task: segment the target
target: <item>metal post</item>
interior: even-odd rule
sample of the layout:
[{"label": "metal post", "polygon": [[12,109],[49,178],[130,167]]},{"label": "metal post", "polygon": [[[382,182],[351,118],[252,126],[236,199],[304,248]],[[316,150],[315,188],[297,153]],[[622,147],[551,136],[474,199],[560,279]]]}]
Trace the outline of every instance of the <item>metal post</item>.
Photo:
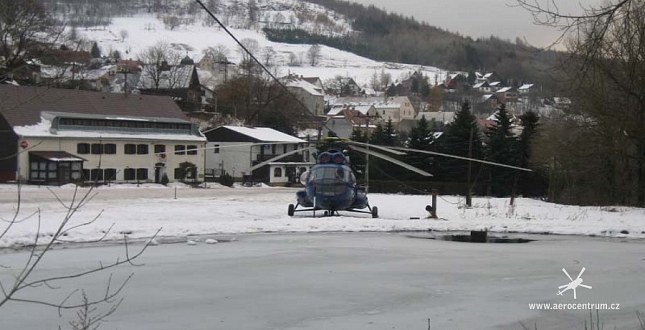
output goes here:
[{"label": "metal post", "polygon": [[437,200],[438,190],[436,189],[432,189],[432,203],[431,218],[437,218]]},{"label": "metal post", "polygon": [[[470,207],[472,206],[472,202],[471,181],[471,176],[472,162],[473,161],[469,160],[468,164],[467,185],[466,200],[466,204],[469,208]],[[471,128],[470,133],[469,141],[468,158],[472,158],[472,146],[473,132],[473,128]]]},{"label": "metal post", "polygon": [[177,199],[177,187],[175,187],[174,190],[174,199]]}]

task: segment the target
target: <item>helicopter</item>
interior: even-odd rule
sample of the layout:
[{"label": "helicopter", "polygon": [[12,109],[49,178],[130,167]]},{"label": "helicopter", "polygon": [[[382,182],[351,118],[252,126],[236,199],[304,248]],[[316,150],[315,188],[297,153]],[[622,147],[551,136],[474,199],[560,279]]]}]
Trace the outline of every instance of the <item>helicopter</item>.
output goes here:
[{"label": "helicopter", "polygon": [[[317,158],[317,164],[301,175],[301,183],[305,184],[305,189],[296,193],[297,203],[288,205],[288,215],[293,216],[295,212],[313,211],[315,216],[315,210],[324,210],[324,216],[339,215],[338,211],[345,211],[370,214],[374,218],[378,218],[378,208],[369,204],[365,188],[357,184],[356,178],[352,170],[348,165],[347,157],[339,150],[333,148],[319,154]],[[351,146],[352,149],[387,160],[425,176],[432,176],[431,174],[382,154],[355,146]],[[377,146],[377,147],[396,154],[405,154],[394,150]],[[299,205],[306,209],[298,209]]]},{"label": "helicopter", "polygon": [[[326,216],[337,214],[339,210],[371,214],[373,218],[378,218],[378,208],[370,206],[365,189],[357,184],[355,175],[347,163],[347,158],[340,150],[331,149],[318,155],[317,164],[301,175],[301,180],[305,185],[305,189],[296,192],[297,204],[288,204],[288,215],[293,216],[295,212],[313,211],[315,217],[315,210],[324,210]],[[308,209],[297,209],[299,205]],[[365,207],[369,211],[362,211]]]}]

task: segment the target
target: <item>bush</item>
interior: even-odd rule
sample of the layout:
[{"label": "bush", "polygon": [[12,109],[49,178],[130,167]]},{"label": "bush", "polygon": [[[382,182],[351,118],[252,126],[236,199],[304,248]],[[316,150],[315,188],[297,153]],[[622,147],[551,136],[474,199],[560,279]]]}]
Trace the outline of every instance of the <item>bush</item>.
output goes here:
[{"label": "bush", "polygon": [[164,173],[161,179],[160,183],[165,186],[169,183],[169,179],[166,173]]},{"label": "bush", "polygon": [[219,181],[219,183],[225,186],[232,187],[234,182],[234,178],[230,175],[226,173],[224,173],[220,176]]}]

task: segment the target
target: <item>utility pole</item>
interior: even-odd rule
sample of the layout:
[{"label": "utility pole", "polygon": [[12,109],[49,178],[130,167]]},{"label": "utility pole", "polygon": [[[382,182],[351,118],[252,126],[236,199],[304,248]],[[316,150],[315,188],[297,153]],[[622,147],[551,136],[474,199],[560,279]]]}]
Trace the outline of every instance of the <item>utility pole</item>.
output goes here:
[{"label": "utility pole", "polygon": [[[467,185],[466,200],[466,204],[469,208],[470,207],[472,206],[472,202],[471,181],[471,176],[472,162],[473,161],[469,160],[468,164]],[[472,157],[472,145],[473,133],[473,129],[472,126],[470,132],[469,141],[468,158],[471,159]]]},{"label": "utility pole", "polygon": [[369,123],[370,119],[368,114],[366,117],[366,150],[367,148],[368,152],[366,155],[366,160],[365,181],[366,183],[365,188],[365,192],[369,194]]}]

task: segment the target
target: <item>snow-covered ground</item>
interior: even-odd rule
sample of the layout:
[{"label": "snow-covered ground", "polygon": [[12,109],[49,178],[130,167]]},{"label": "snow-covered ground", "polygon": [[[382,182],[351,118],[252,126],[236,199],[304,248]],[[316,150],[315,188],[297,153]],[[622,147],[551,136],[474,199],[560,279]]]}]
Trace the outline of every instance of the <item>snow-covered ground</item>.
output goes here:
[{"label": "snow-covered ground", "polygon": [[[106,239],[120,239],[125,234],[134,239],[149,237],[161,228],[160,235],[184,238],[194,235],[270,232],[312,232],[331,231],[354,232],[361,231],[478,230],[487,229],[493,232],[511,232],[591,235],[634,238],[645,238],[645,209],[625,207],[587,207],[559,205],[526,198],[518,198],[514,207],[509,206],[509,199],[485,198],[474,198],[473,208],[463,208],[463,198],[455,196],[441,196],[438,202],[438,219],[428,219],[424,207],[431,202],[431,196],[369,194],[370,203],[379,208],[379,218],[373,219],[370,215],[344,212],[341,217],[313,217],[311,213],[298,213],[293,217],[287,216],[287,205],[295,202],[295,188],[242,187],[230,188],[211,183],[207,188],[192,188],[179,184],[168,187],[151,184],[122,184],[101,187],[90,192],[92,198],[73,217],[67,227],[90,221],[100,215],[93,223],[71,230],[64,239],[72,241],[90,241],[103,237],[109,228]],[[72,184],[60,187],[23,186],[18,220],[0,240],[0,247],[32,243],[36,236],[40,219],[40,236],[45,239],[53,234],[68,210],[57,198],[69,204],[75,192],[79,197],[89,192],[88,188],[75,189]],[[4,230],[16,210],[17,190],[16,185],[0,185],[0,233]]]}]

